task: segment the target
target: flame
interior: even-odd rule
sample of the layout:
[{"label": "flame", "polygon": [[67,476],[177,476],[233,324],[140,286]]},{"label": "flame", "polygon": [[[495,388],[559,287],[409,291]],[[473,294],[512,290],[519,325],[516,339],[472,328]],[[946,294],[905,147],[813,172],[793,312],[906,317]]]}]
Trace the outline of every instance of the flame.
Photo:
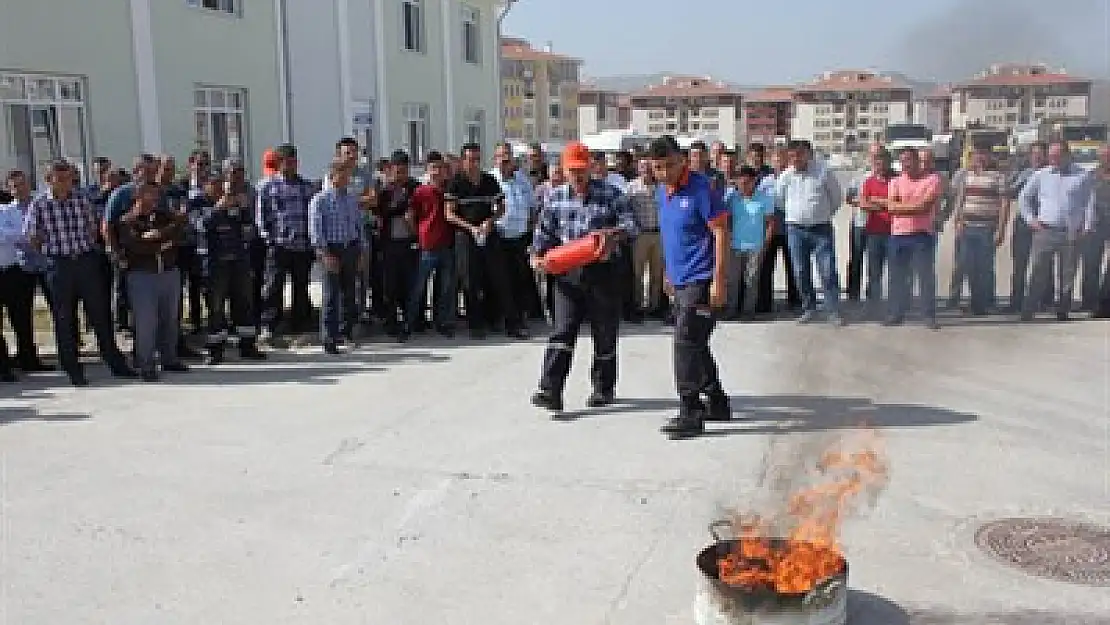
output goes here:
[{"label": "flame", "polygon": [[[842,572],[845,562],[838,539],[843,520],[860,509],[865,494],[878,492],[888,482],[888,466],[880,447],[878,434],[870,430],[859,431],[855,445],[848,439],[838,440],[823,450],[807,469],[806,484],[788,495],[783,517],[776,522],[754,515],[739,517],[733,520],[733,530],[737,538],[735,548],[718,562],[719,580],[731,586],[755,589],[770,589],[783,594],[804,594],[816,588],[819,583]],[[776,532],[775,527],[786,525],[786,532]],[[769,538],[778,535],[785,539]]]}]

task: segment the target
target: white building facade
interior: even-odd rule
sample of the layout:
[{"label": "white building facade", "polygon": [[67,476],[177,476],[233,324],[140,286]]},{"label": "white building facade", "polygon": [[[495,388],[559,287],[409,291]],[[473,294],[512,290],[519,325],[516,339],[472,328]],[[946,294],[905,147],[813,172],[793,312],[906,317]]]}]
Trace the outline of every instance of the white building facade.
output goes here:
[{"label": "white building facade", "polygon": [[288,140],[297,143],[306,175],[317,177],[330,159],[338,138],[354,134],[366,145],[367,156],[380,156],[401,148],[420,160],[432,149],[454,151],[470,140],[489,149],[497,139],[500,117],[497,30],[503,0],[0,0],[0,171],[18,167],[36,176],[50,160],[64,156],[87,172],[94,156],[106,156],[124,167],[140,152],[172,154],[182,160],[194,149],[208,149],[216,162],[230,156],[241,157],[256,175],[264,149]]},{"label": "white building facade", "polygon": [[1087,122],[1091,114],[1092,82],[1043,65],[1018,65],[996,64],[967,81],[953,87],[951,97],[951,127],[963,129],[971,125],[982,125],[993,128],[1011,130],[1022,126],[1047,122]]},{"label": "white building facade", "polygon": [[817,150],[827,154],[838,154],[855,152],[865,149],[870,142],[882,139],[884,130],[889,125],[910,123],[912,119],[912,89],[891,77],[865,71],[826,72],[818,80],[795,88],[791,134],[796,138],[809,140]]},{"label": "white building facade", "polygon": [[140,152],[167,153],[183,158],[194,148],[209,149],[215,158],[238,156],[253,166],[267,141],[281,136],[282,126],[274,3],[233,0],[0,0],[0,165],[0,170],[19,168],[38,178],[45,164],[56,158],[68,158],[86,172],[94,156],[104,155],[125,167]]},{"label": "white building facade", "polygon": [[708,77],[682,76],[665,77],[663,82],[631,94],[630,101],[631,110],[630,125],[634,134],[653,136],[670,135],[708,142],[720,140],[730,148],[735,148],[739,143],[742,133],[742,95],[726,84]]},{"label": "white building facade", "polygon": [[290,139],[298,146],[302,162],[309,173],[323,170],[332,155],[335,141],[341,136],[357,136],[371,158],[385,156],[397,149],[404,149],[416,163],[433,150],[455,152],[466,142],[480,143],[487,153],[499,138],[500,91],[497,40],[498,19],[503,2],[492,0],[285,0],[283,21],[288,62],[285,71],[287,85]]}]

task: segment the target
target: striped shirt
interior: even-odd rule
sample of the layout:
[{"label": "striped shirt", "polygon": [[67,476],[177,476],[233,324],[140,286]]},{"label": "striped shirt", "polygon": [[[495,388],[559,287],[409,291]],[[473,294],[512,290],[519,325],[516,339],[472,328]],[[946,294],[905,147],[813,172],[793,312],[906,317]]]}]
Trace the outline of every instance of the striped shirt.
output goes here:
[{"label": "striped shirt", "polygon": [[1007,197],[1008,190],[1005,177],[1001,172],[988,170],[980,172],[968,171],[960,178],[958,192],[961,199],[961,204],[958,208],[962,220],[968,222],[997,222]]},{"label": "striped shirt", "polygon": [[503,215],[497,222],[498,230],[505,239],[516,239],[522,237],[527,233],[534,213],[535,195],[530,181],[519,169],[515,171],[506,179],[497,167],[489,172],[500,184],[505,200],[505,211]]},{"label": "striped shirt", "polygon": [[96,250],[96,225],[90,203],[84,196],[74,191],[66,198],[54,198],[52,190],[33,198],[27,210],[24,225],[24,232],[30,238],[41,241],[41,251],[48,256],[74,256]]}]

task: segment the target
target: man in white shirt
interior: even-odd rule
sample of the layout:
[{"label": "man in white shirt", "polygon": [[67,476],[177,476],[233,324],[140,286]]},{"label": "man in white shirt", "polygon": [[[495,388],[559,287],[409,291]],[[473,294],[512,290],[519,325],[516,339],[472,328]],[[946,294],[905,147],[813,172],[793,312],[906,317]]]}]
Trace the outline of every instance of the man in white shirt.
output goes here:
[{"label": "man in white shirt", "polygon": [[494,147],[494,166],[489,172],[501,186],[505,208],[504,213],[495,223],[503,247],[510,292],[522,315],[532,319],[543,318],[542,308],[533,272],[529,262],[528,251],[531,241],[531,233],[535,222],[536,200],[533,187],[526,174],[516,166],[511,144],[501,142]]}]

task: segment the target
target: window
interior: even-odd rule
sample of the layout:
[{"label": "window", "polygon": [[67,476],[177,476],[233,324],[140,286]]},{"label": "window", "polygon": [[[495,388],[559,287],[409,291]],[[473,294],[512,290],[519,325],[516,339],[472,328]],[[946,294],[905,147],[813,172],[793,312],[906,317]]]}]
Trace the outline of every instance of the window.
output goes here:
[{"label": "window", "polygon": [[560,104],[556,102],[549,105],[549,116],[554,119],[557,119],[561,117],[561,109]]},{"label": "window", "polygon": [[659,110],[651,110],[648,114],[648,118],[654,120],[664,119],[665,117],[664,112]]},{"label": "window", "polygon": [[867,140],[871,137],[869,131],[865,130],[861,130],[859,131],[858,132],[858,138],[861,140]]},{"label": "window", "polygon": [[549,136],[552,138],[557,138],[561,136],[562,130],[558,123],[552,123],[549,128]]},{"label": "window", "polygon": [[188,6],[221,12],[236,16],[241,16],[242,3],[241,0],[185,0]]},{"label": "window", "polygon": [[535,116],[535,107],[533,103],[529,102],[523,105],[523,113],[525,117],[531,118]]},{"label": "window", "polygon": [[472,109],[467,112],[465,123],[465,135],[467,143],[476,143],[482,146],[484,137],[485,115],[484,110],[480,109]]},{"label": "window", "polygon": [[0,170],[18,168],[26,172],[36,184],[40,173],[50,161],[63,157],[74,163],[82,172],[86,171],[88,152],[87,116],[84,99],[85,90],[83,79],[75,77],[59,77],[40,75],[23,75],[0,72]]},{"label": "window", "polygon": [[857,119],[857,125],[860,126],[865,126],[869,124],[869,119],[865,117],[861,117]]},{"label": "window", "polygon": [[710,119],[719,117],[719,110],[715,108],[706,108],[701,110],[701,116],[703,119],[708,118]]},{"label": "window", "polygon": [[1046,102],[1045,98],[1037,98],[1034,102],[1034,106],[1040,108],[1044,108],[1046,104]]},{"label": "window", "polygon": [[424,29],[424,15],[423,0],[403,0],[402,5],[402,24],[403,46],[406,51],[425,52]]},{"label": "window", "polygon": [[465,62],[475,64],[479,64],[481,59],[480,14],[478,10],[465,4],[462,9],[462,34],[463,56]]},{"label": "window", "polygon": [[424,160],[427,151],[430,131],[429,116],[429,106],[425,104],[407,103],[402,106],[403,124],[403,148],[413,161],[420,162]]},{"label": "window", "polygon": [[702,129],[706,131],[717,131],[719,128],[719,124],[715,122],[707,122],[702,125]]},{"label": "window", "polygon": [[246,118],[246,90],[238,88],[195,86],[194,94],[195,148],[209,151],[214,163],[229,157],[234,157],[246,160],[245,140]]},{"label": "window", "polygon": [[524,124],[524,139],[530,141],[535,139],[535,132],[533,124]]},{"label": "window", "polygon": [[648,124],[648,133],[660,133],[664,132],[664,124]]}]

